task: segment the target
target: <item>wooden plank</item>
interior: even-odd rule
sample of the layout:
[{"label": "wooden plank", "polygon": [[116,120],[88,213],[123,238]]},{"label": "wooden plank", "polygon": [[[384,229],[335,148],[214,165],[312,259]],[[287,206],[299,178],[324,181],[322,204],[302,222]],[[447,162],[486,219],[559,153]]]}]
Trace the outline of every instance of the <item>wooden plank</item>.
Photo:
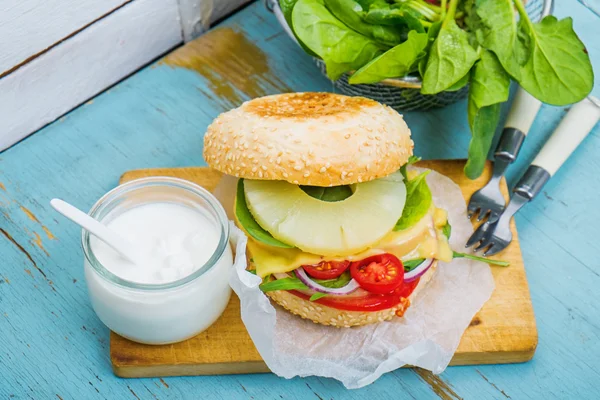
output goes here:
[{"label": "wooden plank", "polygon": [[0,77],[9,70],[67,37],[76,31],[107,14],[130,0],[3,0],[0,8]]},{"label": "wooden plank", "polygon": [[[533,359],[528,363],[449,368],[437,377],[422,370],[400,369],[387,374],[363,389],[349,391],[332,379],[312,377],[287,380],[268,374],[122,379],[114,375],[109,358],[109,332],[95,315],[88,300],[82,265],[79,228],[54,212],[47,200],[59,196],[86,210],[103,194],[117,185],[122,172],[142,168],[202,166],[202,134],[215,116],[231,107],[229,100],[217,94],[212,82],[199,71],[157,64],[138,73],[25,140],[0,154],[0,226],[24,251],[0,232],[0,398],[85,399],[158,399],[319,399],[377,400],[400,399],[548,399],[559,398],[600,399],[600,372],[595,367],[600,357],[600,307],[597,228],[600,217],[596,193],[600,192],[600,125],[548,183],[539,197],[517,214],[516,220],[539,332],[539,344]],[[233,29],[254,46],[251,51],[238,51],[250,58],[265,58],[268,78],[282,81],[291,90],[332,91],[332,85],[290,40],[258,1],[234,15],[217,29]],[[425,158],[464,158],[470,138],[465,101],[439,110],[403,113],[413,133],[416,153]],[[508,181],[514,184],[566,111],[563,107],[542,106],[517,162],[508,170]],[[573,16],[575,29],[586,44],[596,69],[600,64],[600,47],[595,16],[574,0],[555,2],[557,17]],[[238,80],[239,70],[230,68],[221,83],[233,89],[241,101],[250,97],[230,83]],[[279,90],[254,73],[248,76],[262,96]],[[28,209],[39,222],[30,218],[20,207]],[[54,239],[48,238],[41,225],[49,229]],[[29,255],[45,276],[34,267]]]},{"label": "wooden plank", "polygon": [[[243,325],[240,315],[239,299],[234,295],[221,318],[206,331],[193,338],[183,342],[164,346],[152,346],[135,343],[111,332],[111,360],[115,374],[122,377],[140,377],[186,375],[236,374],[263,372],[267,370]],[[493,267],[492,272],[497,285],[492,296],[476,316],[462,338],[451,365],[493,364],[523,362],[532,359],[537,345],[537,330],[516,229],[513,221],[511,227],[515,240],[506,250],[497,256],[512,263],[509,268]],[[130,171],[122,176],[121,182],[149,176],[174,176],[192,181],[212,191],[221,178],[221,173],[207,168],[184,168],[180,169],[153,169]],[[435,170],[449,177],[460,186],[467,200],[491,175],[492,169],[489,162],[482,177],[473,181],[466,178],[463,173],[464,161],[455,160],[420,162],[419,166]],[[503,193],[508,196],[506,183],[502,182]]]},{"label": "wooden plank", "polygon": [[236,9],[249,2],[249,0],[178,0],[180,18],[182,27],[183,39],[187,42],[194,39],[209,29],[212,24],[224,16],[230,14]]},{"label": "wooden plank", "polygon": [[0,151],[42,126],[50,122],[179,43],[182,39],[176,0],[136,0],[66,41],[0,80]]}]

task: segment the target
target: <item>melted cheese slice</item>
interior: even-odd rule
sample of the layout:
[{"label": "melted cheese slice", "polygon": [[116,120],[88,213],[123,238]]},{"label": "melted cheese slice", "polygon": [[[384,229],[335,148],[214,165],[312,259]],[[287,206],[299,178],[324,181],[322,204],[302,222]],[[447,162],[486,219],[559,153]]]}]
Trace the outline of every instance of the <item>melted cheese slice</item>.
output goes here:
[{"label": "melted cheese slice", "polygon": [[401,231],[393,231],[389,233],[381,240],[369,249],[355,255],[340,257],[327,257],[304,252],[298,248],[288,249],[266,245],[249,237],[248,242],[248,252],[255,267],[257,275],[261,277],[275,273],[283,273],[291,271],[302,265],[313,265],[325,261],[357,261],[377,254],[390,253],[404,261],[412,259],[425,258],[433,258],[448,262],[452,260],[452,252],[444,235],[441,230],[447,221],[447,214],[445,210],[432,207],[427,215],[412,227]]}]

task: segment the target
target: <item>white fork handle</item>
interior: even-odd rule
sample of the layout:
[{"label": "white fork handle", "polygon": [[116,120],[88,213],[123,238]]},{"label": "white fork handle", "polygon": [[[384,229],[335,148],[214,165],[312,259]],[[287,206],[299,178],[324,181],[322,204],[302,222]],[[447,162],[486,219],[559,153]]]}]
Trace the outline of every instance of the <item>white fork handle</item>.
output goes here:
[{"label": "white fork handle", "polygon": [[597,99],[586,98],[573,106],[562,120],[550,138],[545,144],[531,164],[545,169],[552,177],[560,167],[590,132],[600,119],[600,107]]},{"label": "white fork handle", "polygon": [[531,127],[541,106],[541,102],[527,92],[521,87],[519,85],[505,124],[505,128],[513,128],[519,130],[526,136]]}]

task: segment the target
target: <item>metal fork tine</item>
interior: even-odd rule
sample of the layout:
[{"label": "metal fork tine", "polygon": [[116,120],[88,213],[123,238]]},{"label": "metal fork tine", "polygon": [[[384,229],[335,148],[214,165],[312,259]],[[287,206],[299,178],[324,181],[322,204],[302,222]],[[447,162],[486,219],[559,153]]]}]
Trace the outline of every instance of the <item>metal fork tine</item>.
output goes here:
[{"label": "metal fork tine", "polygon": [[478,221],[482,221],[488,214],[491,211],[488,209],[481,209],[479,215],[477,219]]},{"label": "metal fork tine", "polygon": [[491,245],[492,246],[495,244],[490,240],[486,240],[486,238],[484,238],[478,246],[473,249],[474,252],[478,252],[486,248]]},{"label": "metal fork tine", "polygon": [[483,223],[485,224],[480,225],[468,240],[465,246],[467,248],[472,246],[478,243],[482,240],[484,236],[486,231],[486,227],[483,226],[487,223]]},{"label": "metal fork tine", "polygon": [[508,243],[503,243],[499,242],[492,245],[488,250],[483,253],[485,257],[496,254],[504,249],[508,246]]}]

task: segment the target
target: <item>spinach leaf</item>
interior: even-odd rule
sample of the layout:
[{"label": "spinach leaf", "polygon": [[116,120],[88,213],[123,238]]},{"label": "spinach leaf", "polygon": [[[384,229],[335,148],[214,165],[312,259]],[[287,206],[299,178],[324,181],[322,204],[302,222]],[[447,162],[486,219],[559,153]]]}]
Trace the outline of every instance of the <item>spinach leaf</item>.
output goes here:
[{"label": "spinach leaf", "polygon": [[237,186],[237,190],[235,204],[235,214],[238,221],[245,231],[251,236],[258,241],[266,244],[272,246],[284,248],[293,248],[294,246],[289,245],[276,239],[259,225],[254,218],[248,208],[244,192],[244,188],[243,179],[239,178]]},{"label": "spinach leaf", "polygon": [[426,50],[426,54],[419,62],[418,69],[420,77],[424,77],[427,64],[429,57],[430,50],[434,42],[438,35],[441,28],[442,22],[440,21],[432,24],[429,28],[427,32],[428,36],[428,42]]},{"label": "spinach leaf", "polygon": [[424,217],[427,213],[432,203],[432,195],[425,178],[430,171],[425,171],[415,178],[406,182],[407,196],[403,213],[393,229],[395,231],[406,229],[412,226]]},{"label": "spinach leaf", "polygon": [[445,90],[448,91],[457,91],[461,89],[466,86],[469,82],[470,75],[468,72],[467,74],[454,84]]},{"label": "spinach leaf", "polygon": [[298,0],[279,0],[279,3],[280,7],[285,19],[288,24],[288,26],[292,27],[292,11],[294,7]]},{"label": "spinach leaf", "polygon": [[424,57],[427,44],[427,35],[424,33],[417,33],[411,30],[406,41],[394,47],[371,61],[350,76],[349,83],[353,84],[357,84],[361,83],[365,84],[378,82],[387,78],[403,77],[414,70],[415,66],[421,57]]},{"label": "spinach leaf", "polygon": [[363,21],[363,16],[364,12],[362,6],[355,0],[324,0],[326,6],[333,15],[350,28],[359,33],[379,42],[391,47],[401,43],[405,38],[403,31],[394,26],[375,25]]},{"label": "spinach leaf", "polygon": [[520,70],[515,52],[515,48],[517,39],[517,25],[512,0],[476,0],[472,11],[472,15],[468,23],[471,30],[473,30],[478,42],[485,48],[494,52],[505,70],[515,77],[520,76]]},{"label": "spinach leaf", "polygon": [[406,163],[400,167],[400,171],[405,181],[409,180],[408,179],[407,171],[407,167],[416,163],[420,161],[421,159],[422,158],[414,155],[411,155],[408,159]]},{"label": "spinach leaf", "polygon": [[409,272],[423,263],[426,260],[421,258],[421,259],[408,260],[408,261],[403,262],[404,269],[405,273]]},{"label": "spinach leaf", "polygon": [[453,258],[464,258],[482,262],[498,266],[507,267],[511,264],[510,263],[506,261],[496,260],[488,259],[490,258],[481,257],[471,254],[464,253],[460,253],[455,251],[453,251]]},{"label": "spinach leaf", "polygon": [[395,26],[405,26],[410,31],[415,31],[418,33],[424,33],[425,29],[418,13],[416,13],[411,9],[404,7],[393,8],[385,2],[371,4],[364,18],[366,22],[371,24]]},{"label": "spinach leaf", "polygon": [[340,288],[345,286],[349,283],[352,278],[349,271],[345,271],[338,277],[334,279],[325,280],[315,279],[313,277],[313,281],[323,286],[330,288]]},{"label": "spinach leaf", "polygon": [[298,0],[279,0],[279,4],[285,19],[288,25],[296,37],[297,41],[306,53],[312,56],[317,56],[298,38],[296,34],[293,26],[292,15],[293,8]]},{"label": "spinach leaf", "polygon": [[326,296],[327,296],[327,294],[319,292],[315,293],[309,298],[309,301],[315,301]]},{"label": "spinach leaf", "polygon": [[552,16],[547,16],[539,23],[533,24],[528,18],[521,0],[514,0],[521,18],[519,25],[519,39],[517,43],[517,53],[521,60],[520,76],[516,77],[520,85],[531,94],[543,102],[554,105],[566,105],[580,101],[589,94],[593,87],[593,72],[589,57],[585,48],[573,29],[571,17],[560,20]]},{"label": "spinach leaf", "polygon": [[450,0],[449,8],[442,24],[438,35],[431,48],[423,77],[423,82],[421,92],[424,94],[435,94],[447,89],[456,83],[467,74],[475,62],[478,58],[478,53],[469,43],[468,34],[456,24],[454,17],[458,0]]},{"label": "spinach leaf", "polygon": [[486,49],[481,52],[481,60],[477,62],[471,74],[471,85],[469,89],[468,116],[472,137],[469,145],[468,158],[464,171],[468,178],[475,179],[481,175],[488,155],[499,120],[501,108],[500,103],[507,101],[509,94],[510,78],[494,54]]},{"label": "spinach leaf", "polygon": [[497,125],[499,121],[501,108],[500,104],[495,104],[481,108],[474,112],[473,121],[471,125],[472,136],[469,145],[467,162],[464,168],[465,175],[470,179],[476,179],[482,174],[489,150],[491,146]]},{"label": "spinach leaf", "polygon": [[295,32],[299,39],[310,49],[326,62],[327,74],[330,79],[337,80],[342,74],[351,70],[356,70],[380,54],[386,47],[361,34],[350,29],[335,17],[324,5],[322,0],[298,0],[292,11],[292,21]]},{"label": "spinach leaf", "polygon": [[334,202],[341,201],[349,197],[353,194],[352,190],[349,185],[343,185],[341,186],[326,187],[312,186],[300,186],[301,189],[310,196],[326,202]]},{"label": "spinach leaf", "polygon": [[297,278],[293,277],[288,277],[290,278],[278,279],[258,285],[260,289],[264,292],[274,291],[279,290],[291,290],[298,289],[305,290],[309,288],[301,281]]}]

